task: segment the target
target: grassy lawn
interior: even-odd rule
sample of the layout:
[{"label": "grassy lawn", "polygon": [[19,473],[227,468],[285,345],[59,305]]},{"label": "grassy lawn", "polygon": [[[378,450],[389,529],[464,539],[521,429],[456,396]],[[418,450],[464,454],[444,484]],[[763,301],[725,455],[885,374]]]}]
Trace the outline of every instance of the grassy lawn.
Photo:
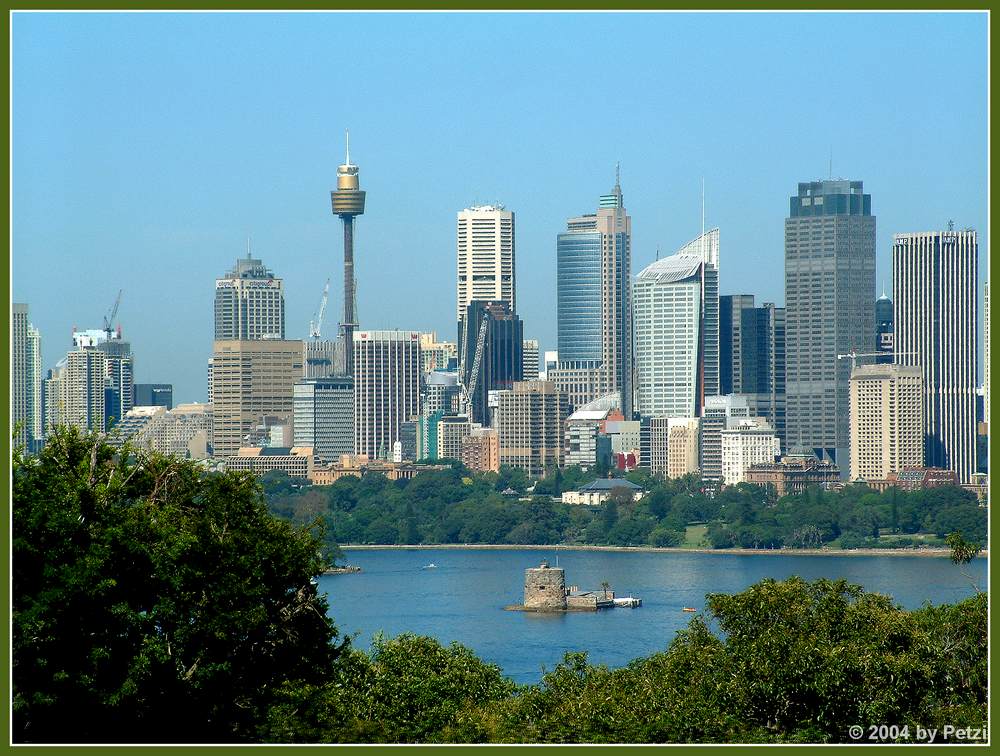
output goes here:
[{"label": "grassy lawn", "polygon": [[698,524],[686,526],[685,539],[681,546],[683,548],[706,548],[710,546],[706,538],[707,524]]}]

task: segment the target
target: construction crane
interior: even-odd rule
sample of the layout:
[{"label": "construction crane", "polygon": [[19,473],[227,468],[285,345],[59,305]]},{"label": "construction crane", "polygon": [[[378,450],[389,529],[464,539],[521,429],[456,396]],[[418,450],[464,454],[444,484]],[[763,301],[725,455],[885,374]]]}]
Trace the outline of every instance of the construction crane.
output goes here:
[{"label": "construction crane", "polygon": [[837,354],[837,360],[850,358],[852,373],[856,368],[856,359],[860,357],[885,357],[894,358],[895,356],[910,355],[914,355],[918,352],[886,352],[864,353],[858,353],[853,350],[845,354]]},{"label": "construction crane", "polygon": [[475,392],[482,360],[489,323],[489,318],[483,317],[478,334],[475,353],[472,366],[469,377],[468,384],[463,386],[465,395],[466,407],[469,416],[472,417],[472,398]]},{"label": "construction crane", "polygon": [[328,299],[329,287],[329,277],[324,287],[318,311],[314,319],[310,321],[309,332],[310,338],[319,339],[321,335],[321,328]]},{"label": "construction crane", "polygon": [[122,295],[122,290],[120,289],[114,302],[109,312],[103,319],[103,329],[108,340],[111,340],[113,329],[114,331],[113,323],[117,315]]}]

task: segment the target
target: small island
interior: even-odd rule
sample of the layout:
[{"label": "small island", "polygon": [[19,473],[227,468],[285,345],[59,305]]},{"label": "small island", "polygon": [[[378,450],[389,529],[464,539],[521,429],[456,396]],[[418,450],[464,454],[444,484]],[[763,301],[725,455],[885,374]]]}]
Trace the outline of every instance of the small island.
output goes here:
[{"label": "small island", "polygon": [[616,598],[609,585],[605,582],[600,590],[580,590],[578,586],[565,587],[565,569],[558,567],[550,567],[547,561],[543,560],[538,567],[525,569],[524,599],[523,604],[506,606],[504,610],[517,611],[542,612],[590,611],[619,607],[641,607],[641,599],[632,596]]}]

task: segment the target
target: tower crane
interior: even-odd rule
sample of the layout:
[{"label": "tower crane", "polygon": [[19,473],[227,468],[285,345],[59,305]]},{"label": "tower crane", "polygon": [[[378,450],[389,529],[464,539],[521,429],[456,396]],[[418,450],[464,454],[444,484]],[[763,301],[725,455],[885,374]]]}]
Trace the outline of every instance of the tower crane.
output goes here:
[{"label": "tower crane", "polygon": [[484,316],[482,320],[478,334],[476,348],[468,382],[468,385],[463,385],[466,404],[466,410],[472,418],[472,409],[473,397],[475,393],[482,361],[489,324],[489,319]]},{"label": "tower crane", "polygon": [[914,355],[918,352],[886,352],[864,353],[858,353],[853,350],[845,354],[837,354],[837,360],[851,358],[851,367],[852,373],[856,368],[856,359],[860,357],[888,357],[893,358],[898,355]]},{"label": "tower crane", "polygon": [[319,308],[314,320],[310,320],[309,334],[310,338],[319,339],[321,335],[321,331],[322,323],[328,299],[329,287],[329,277],[324,287]]},{"label": "tower crane", "polygon": [[120,289],[114,302],[108,314],[104,316],[103,323],[103,329],[108,340],[111,340],[113,329],[113,323],[117,315],[122,295],[122,290]]}]

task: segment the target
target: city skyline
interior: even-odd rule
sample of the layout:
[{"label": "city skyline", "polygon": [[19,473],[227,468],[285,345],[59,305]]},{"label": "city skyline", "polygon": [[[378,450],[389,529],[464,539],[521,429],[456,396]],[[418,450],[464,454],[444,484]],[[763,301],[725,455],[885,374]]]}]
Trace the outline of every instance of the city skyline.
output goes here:
[{"label": "city skyline", "polygon": [[[834,175],[863,181],[877,217],[876,286],[892,296],[890,256],[893,233],[976,227],[980,244],[979,302],[987,269],[985,14],[545,15],[498,14],[486,25],[482,14],[384,15],[15,14],[13,26],[13,299],[31,305],[31,323],[41,331],[44,372],[71,349],[70,328],[97,328],[119,289],[124,289],[119,319],[135,354],[135,382],[172,382],[178,401],[205,400],[204,362],[211,353],[212,283],[242,255],[249,234],[253,253],[285,281],[286,338],[304,338],[324,281],[341,271],[341,227],[327,205],[343,153],[343,128],[349,127],[371,201],[357,228],[358,321],[362,330],[395,328],[454,334],[455,212],[497,200],[518,216],[518,313],[542,352],[555,348],[556,234],[610,184],[619,159],[633,230],[632,274],[699,233],[702,176],[706,180],[707,226],[720,228],[727,255],[720,274],[720,294],[751,294],[782,307],[783,225],[797,183]],[[368,65],[375,87],[359,88],[342,102],[315,97],[330,39],[355,56],[346,75]],[[818,39],[842,41],[837,59],[870,61],[864,92],[822,75],[823,91],[803,100],[796,89],[827,69],[812,56]],[[563,108],[564,93],[577,81],[618,86],[627,108],[591,121]],[[610,32],[629,35],[630,57],[613,76],[584,53]],[[942,109],[918,112],[905,104],[944,87],[967,104],[961,121]],[[513,87],[470,95],[463,83],[487,75],[505,78]],[[919,59],[908,58],[908,37],[933,34],[943,43]],[[441,115],[460,91],[475,104],[458,125]],[[334,338],[343,297],[331,296],[323,338]],[[516,39],[526,54],[497,70],[490,65]],[[398,66],[416,53],[424,64],[414,73]],[[846,112],[859,127],[847,130],[836,116]],[[446,29],[462,42],[430,37]]]}]

